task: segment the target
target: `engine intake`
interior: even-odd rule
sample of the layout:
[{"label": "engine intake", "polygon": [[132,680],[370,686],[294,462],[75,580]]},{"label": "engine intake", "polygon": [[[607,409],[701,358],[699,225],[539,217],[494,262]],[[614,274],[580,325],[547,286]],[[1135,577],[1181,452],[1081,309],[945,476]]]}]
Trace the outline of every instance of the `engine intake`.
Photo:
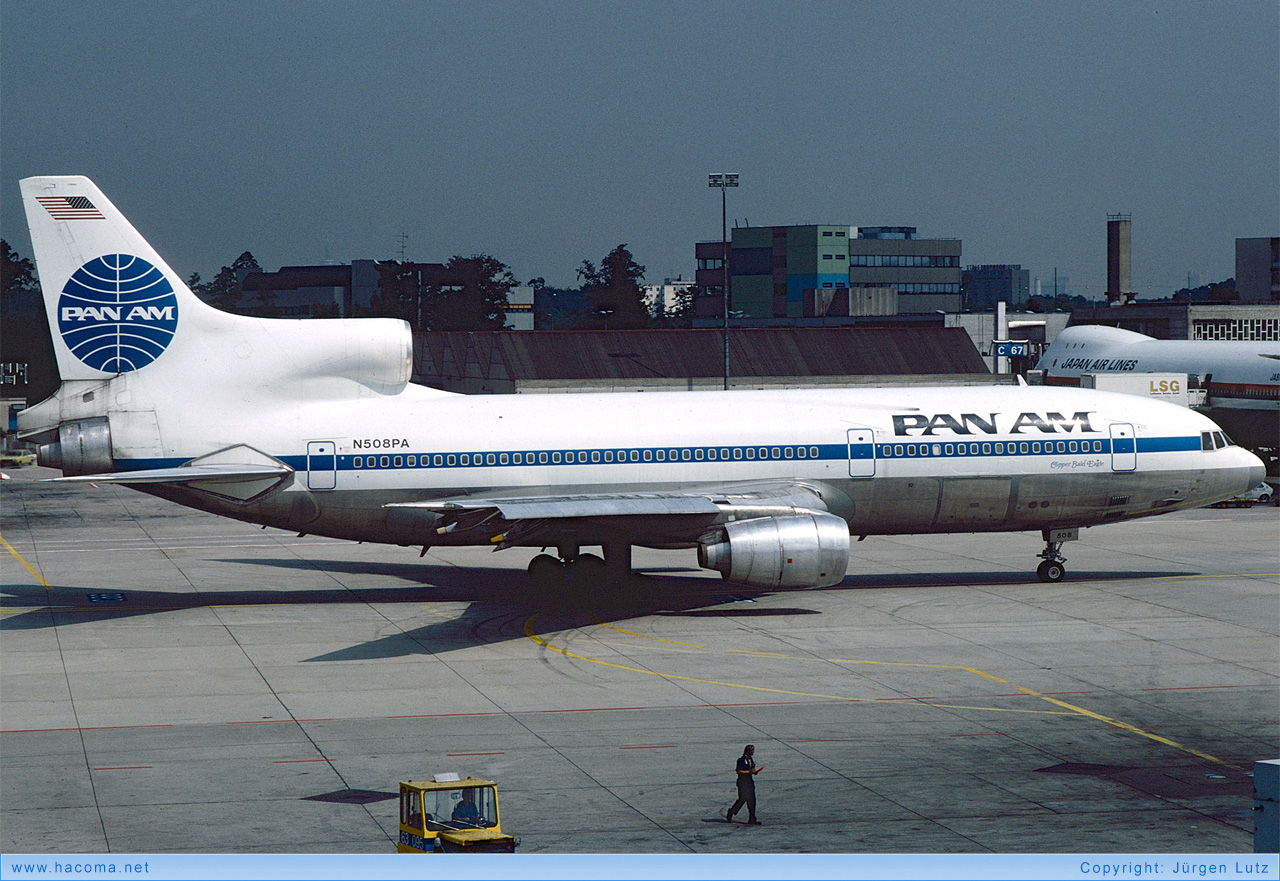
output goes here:
[{"label": "engine intake", "polygon": [[770,517],[725,523],[726,540],[698,545],[699,566],[721,572],[724,580],[766,587],[823,587],[838,584],[844,577],[848,567],[850,540],[847,524],[840,517],[824,512],[809,512],[785,517]]},{"label": "engine intake", "polygon": [[59,424],[57,441],[39,446],[37,460],[40,465],[60,469],[67,476],[108,473],[114,470],[114,463],[109,423],[107,417],[95,417]]}]

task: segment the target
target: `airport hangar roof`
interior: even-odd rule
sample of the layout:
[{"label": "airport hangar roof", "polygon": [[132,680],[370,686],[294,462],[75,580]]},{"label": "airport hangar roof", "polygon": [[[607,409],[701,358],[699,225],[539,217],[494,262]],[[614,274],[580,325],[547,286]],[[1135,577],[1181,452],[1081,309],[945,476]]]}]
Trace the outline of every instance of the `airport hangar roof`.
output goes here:
[{"label": "airport hangar roof", "polygon": [[[721,380],[724,369],[723,337],[720,329],[689,330],[424,332],[414,334],[414,382],[450,390],[501,392],[531,390],[531,386],[659,386],[692,380]],[[735,378],[771,378],[989,374],[988,366],[963,328],[929,327],[735,328],[730,330],[730,375]]]}]

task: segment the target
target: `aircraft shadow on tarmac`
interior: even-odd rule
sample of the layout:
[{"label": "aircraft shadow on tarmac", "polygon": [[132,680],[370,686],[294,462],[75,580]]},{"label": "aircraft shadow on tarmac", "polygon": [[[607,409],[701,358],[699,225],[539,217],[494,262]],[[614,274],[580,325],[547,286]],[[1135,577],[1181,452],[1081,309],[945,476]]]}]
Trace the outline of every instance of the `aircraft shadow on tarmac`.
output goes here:
[{"label": "aircraft shadow on tarmac", "polygon": [[[732,604],[738,615],[818,614],[810,609],[752,608],[753,598],[766,592],[707,578],[679,577],[689,569],[673,569],[630,580],[620,588],[552,595],[535,594],[526,575],[520,570],[452,567],[426,564],[379,564],[345,560],[299,561],[295,559],[219,559],[222,564],[246,564],[244,587],[214,590],[163,591],[105,587],[11,584],[0,587],[0,610],[9,612],[0,622],[0,631],[35,630],[201,608],[288,605],[468,603],[460,616],[312,659],[316,661],[387,657],[438,652],[524,637],[524,622],[537,613],[540,631],[552,631],[655,614],[680,614]],[[255,586],[269,581],[271,567],[351,575],[373,575],[404,579],[405,584],[386,587],[355,587],[264,589]]]},{"label": "aircraft shadow on tarmac", "polygon": [[[811,589],[767,590],[723,583],[707,577],[687,577],[693,570],[681,568],[654,569],[624,584],[620,590],[554,595],[535,595],[526,576],[518,570],[334,560],[262,559],[220,559],[225,564],[244,564],[257,570],[251,581],[261,583],[264,568],[307,569],[323,572],[399,577],[410,583],[391,587],[336,587],[329,589],[265,590],[247,586],[242,589],[199,591],[90,590],[72,586],[8,585],[0,593],[0,610],[15,610],[0,622],[0,631],[34,630],[198,608],[282,605],[372,604],[466,602],[468,607],[456,617],[306,659],[310,662],[363,660],[430,654],[524,638],[526,622],[536,614],[538,632],[546,633],[646,616],[769,618],[822,613],[802,607],[754,607],[758,598],[782,593],[800,598]],[[1001,571],[929,574],[909,573],[851,576],[839,585],[817,589],[823,591],[983,586],[1042,587],[1025,573]],[[1083,583],[1185,576],[1185,572],[1127,572],[1078,573],[1070,580]]]},{"label": "aircraft shadow on tarmac", "polygon": [[[813,591],[842,591],[866,589],[900,589],[950,586],[963,587],[1020,586],[1045,587],[1031,570],[966,571],[962,572],[908,572],[873,574],[849,574],[839,584],[821,588],[785,588],[773,590],[720,581],[695,567],[651,567],[641,570],[644,577],[662,587],[690,594],[696,598],[723,597],[730,590],[742,596],[759,596],[781,593],[801,594]],[[433,565],[428,563],[391,564],[356,560],[303,560],[295,558],[264,559],[260,558],[225,558],[215,562],[360,575],[394,576],[434,590],[449,588],[484,592],[483,598],[528,598],[529,584],[522,571]],[[1202,573],[1170,570],[1099,570],[1069,573],[1064,584],[1195,576]],[[700,572],[702,577],[665,577],[695,574]],[[449,597],[432,595],[432,599]]]}]

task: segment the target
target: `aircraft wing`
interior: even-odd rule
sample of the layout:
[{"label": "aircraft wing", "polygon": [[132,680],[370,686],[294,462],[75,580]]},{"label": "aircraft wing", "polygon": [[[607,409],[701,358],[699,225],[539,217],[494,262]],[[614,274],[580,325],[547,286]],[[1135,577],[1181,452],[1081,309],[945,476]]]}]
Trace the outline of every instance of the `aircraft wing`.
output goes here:
[{"label": "aircraft wing", "polygon": [[491,511],[510,521],[538,518],[563,518],[637,515],[652,516],[675,514],[718,514],[720,509],[707,496],[655,493],[618,493],[529,497],[525,498],[456,500],[433,502],[392,503],[385,507],[426,509],[447,516],[464,512]]},{"label": "aircraft wing", "polygon": [[801,483],[775,482],[641,492],[611,492],[495,498],[469,498],[390,503],[388,509],[425,511],[437,515],[437,533],[478,530],[491,532],[490,541],[500,548],[562,532],[582,533],[610,532],[621,526],[621,518],[646,518],[645,532],[667,542],[686,536],[690,540],[716,524],[726,512],[732,512],[738,519],[787,513],[798,510],[827,511],[819,489]]}]

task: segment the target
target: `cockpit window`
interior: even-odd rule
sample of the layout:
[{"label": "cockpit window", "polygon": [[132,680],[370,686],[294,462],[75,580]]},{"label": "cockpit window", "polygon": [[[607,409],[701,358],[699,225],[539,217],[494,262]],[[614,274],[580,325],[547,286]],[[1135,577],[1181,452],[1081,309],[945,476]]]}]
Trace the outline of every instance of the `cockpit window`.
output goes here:
[{"label": "cockpit window", "polygon": [[1214,431],[1213,435],[1215,443],[1215,448],[1219,449],[1226,448],[1227,443],[1221,431]]},{"label": "cockpit window", "polygon": [[1204,431],[1201,433],[1202,445],[1202,451],[1211,451],[1214,449],[1212,432],[1208,431]]}]

